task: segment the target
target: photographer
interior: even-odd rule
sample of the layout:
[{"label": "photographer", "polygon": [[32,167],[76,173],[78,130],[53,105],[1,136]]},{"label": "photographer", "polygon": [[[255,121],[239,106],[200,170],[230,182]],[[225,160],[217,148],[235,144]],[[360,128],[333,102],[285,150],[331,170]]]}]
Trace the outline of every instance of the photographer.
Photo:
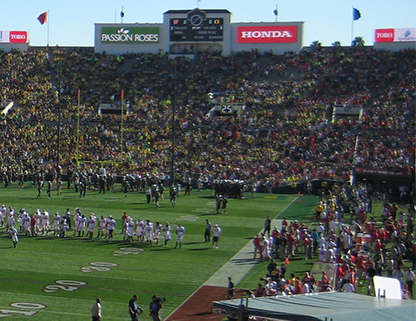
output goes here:
[{"label": "photographer", "polygon": [[149,306],[150,316],[151,316],[153,321],[162,321],[161,317],[160,316],[160,310],[163,306],[164,301],[165,303],[165,298],[156,296],[152,296],[152,301]]}]

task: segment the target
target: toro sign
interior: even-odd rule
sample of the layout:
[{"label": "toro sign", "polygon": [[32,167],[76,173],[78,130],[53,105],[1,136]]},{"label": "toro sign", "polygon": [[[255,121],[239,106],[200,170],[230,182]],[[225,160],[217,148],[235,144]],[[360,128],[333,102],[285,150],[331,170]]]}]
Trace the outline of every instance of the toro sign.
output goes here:
[{"label": "toro sign", "polygon": [[0,31],[0,43],[27,43],[28,41],[28,36],[27,31]]},{"label": "toro sign", "polygon": [[240,43],[297,43],[297,26],[241,26],[237,28],[237,42]]}]

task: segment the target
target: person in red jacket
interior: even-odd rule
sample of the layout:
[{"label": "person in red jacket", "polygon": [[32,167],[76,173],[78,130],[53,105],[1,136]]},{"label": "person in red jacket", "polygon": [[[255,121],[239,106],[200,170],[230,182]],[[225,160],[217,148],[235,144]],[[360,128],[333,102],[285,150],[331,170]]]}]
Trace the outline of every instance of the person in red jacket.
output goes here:
[{"label": "person in red jacket", "polygon": [[302,292],[302,287],[301,282],[298,276],[297,278],[296,276],[294,288],[294,293],[292,294],[301,294]]},{"label": "person in red jacket", "polygon": [[260,243],[261,239],[259,235],[258,234],[253,238],[254,252],[253,259],[255,259],[258,252],[260,254],[260,258],[261,256]]}]

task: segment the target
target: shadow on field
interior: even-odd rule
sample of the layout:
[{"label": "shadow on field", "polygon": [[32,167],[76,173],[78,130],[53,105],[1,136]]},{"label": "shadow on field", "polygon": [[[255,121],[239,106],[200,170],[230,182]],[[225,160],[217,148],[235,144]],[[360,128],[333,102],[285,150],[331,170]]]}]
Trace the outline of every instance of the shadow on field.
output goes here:
[{"label": "shadow on field", "polygon": [[240,265],[239,264],[243,265],[252,264],[252,265],[257,264],[258,260],[254,259],[233,259],[229,261],[233,263],[234,264]]}]

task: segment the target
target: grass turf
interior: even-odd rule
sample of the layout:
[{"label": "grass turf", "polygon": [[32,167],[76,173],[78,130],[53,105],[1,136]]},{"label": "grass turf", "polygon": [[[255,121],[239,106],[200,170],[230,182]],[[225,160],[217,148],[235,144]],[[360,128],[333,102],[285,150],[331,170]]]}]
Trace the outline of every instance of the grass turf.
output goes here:
[{"label": "grass turf", "polygon": [[[313,210],[318,198],[311,196],[258,194],[254,199],[250,193],[242,200],[230,199],[227,206],[227,215],[215,215],[215,202],[212,191],[192,192],[190,196],[180,196],[176,207],[172,207],[166,198],[158,209],[152,204],[147,204],[143,193],[134,192],[125,197],[118,185],[114,191],[103,194],[89,190],[84,199],[72,190],[63,189],[62,196],[36,198],[37,189],[28,186],[24,188],[0,188],[0,203],[18,210],[24,208],[31,214],[38,208],[48,210],[52,217],[56,210],[63,214],[69,207],[72,214],[77,206],[88,217],[92,211],[98,216],[113,215],[118,222],[114,241],[73,236],[73,230],[69,231],[65,240],[52,235],[33,237],[21,236],[17,248],[13,248],[11,240],[4,228],[0,230],[1,261],[0,266],[0,317],[11,316],[13,320],[27,320],[31,313],[30,320],[78,320],[90,318],[90,311],[96,297],[102,298],[103,320],[128,320],[128,302],[134,293],[139,295],[138,303],[146,310],[153,294],[167,297],[162,314],[165,318],[178,307],[212,275],[260,231],[266,217],[313,222]],[[140,218],[162,223],[169,221],[172,227],[173,237],[166,247],[161,244],[149,246],[139,243],[127,244],[122,241],[120,218],[125,211],[136,220]],[[205,219],[220,224],[223,230],[219,250],[212,250],[210,244],[203,242]],[[253,289],[265,273],[267,262],[255,265],[236,287]],[[302,260],[301,255],[290,262],[287,273],[294,273],[299,276],[312,268],[312,260]],[[187,228],[182,249],[174,249],[175,237],[173,232],[179,223]],[[145,312],[139,320],[151,320]]]},{"label": "grass turf", "polygon": [[[180,196],[176,207],[172,207],[166,198],[158,209],[152,204],[146,204],[144,193],[132,192],[125,198],[118,185],[114,191],[103,194],[89,190],[84,199],[72,190],[63,189],[63,195],[57,196],[54,192],[49,200],[43,192],[41,199],[36,198],[38,189],[29,186],[23,187],[0,188],[0,203],[14,208],[16,212],[23,208],[31,214],[38,208],[49,211],[51,218],[57,210],[62,216],[68,207],[74,213],[76,206],[81,209],[82,214],[88,216],[93,212],[98,216],[112,215],[118,221],[114,241],[73,236],[73,231],[68,231],[65,240],[52,235],[33,237],[20,236],[18,247],[14,248],[5,228],[0,230],[1,261],[0,266],[0,317],[8,315],[14,320],[26,320],[31,313],[30,320],[77,320],[90,318],[90,311],[96,297],[102,298],[104,320],[125,320],[129,318],[127,303],[133,294],[139,294],[138,303],[146,309],[154,294],[166,297],[162,315],[166,317],[181,304],[251,239],[262,227],[266,216],[275,217],[297,196],[284,195],[270,198],[259,195],[254,199],[248,194],[246,199],[241,200],[229,199],[227,215],[215,215],[215,202],[212,191],[192,192],[190,196]],[[173,232],[179,223],[187,228],[182,249],[174,249],[175,234],[167,246],[161,244],[149,246],[135,242],[131,245],[123,242],[121,232],[121,216],[125,212],[136,220],[140,218],[162,223],[170,222]],[[204,223],[207,218],[213,223],[219,223],[223,230],[219,250],[212,250],[211,245],[203,242]],[[141,320],[150,320],[146,313],[141,316]]]}]

